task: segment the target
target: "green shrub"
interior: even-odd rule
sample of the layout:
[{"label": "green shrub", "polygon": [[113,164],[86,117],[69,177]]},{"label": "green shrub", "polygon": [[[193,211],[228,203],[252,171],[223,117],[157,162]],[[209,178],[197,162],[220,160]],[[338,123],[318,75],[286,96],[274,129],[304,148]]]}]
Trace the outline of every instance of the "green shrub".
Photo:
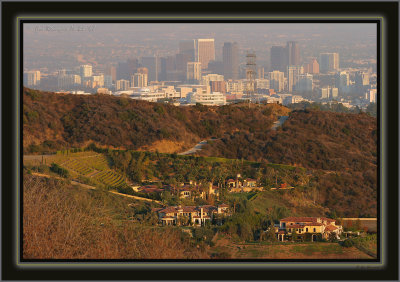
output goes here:
[{"label": "green shrub", "polygon": [[346,239],[343,243],[343,247],[347,247],[346,248],[354,246],[354,242],[350,239]]}]

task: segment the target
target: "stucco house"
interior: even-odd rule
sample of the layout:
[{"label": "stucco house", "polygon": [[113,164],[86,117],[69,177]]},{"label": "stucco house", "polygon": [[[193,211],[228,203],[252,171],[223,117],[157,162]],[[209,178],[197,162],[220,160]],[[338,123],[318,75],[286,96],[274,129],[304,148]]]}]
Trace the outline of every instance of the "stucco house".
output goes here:
[{"label": "stucco house", "polygon": [[211,221],[214,217],[221,216],[229,216],[229,206],[225,204],[221,204],[217,206],[208,205],[198,206],[170,206],[165,208],[161,208],[153,209],[153,211],[158,213],[159,223],[163,225],[187,225],[189,224],[197,226],[204,225],[207,221]]},{"label": "stucco house", "polygon": [[317,241],[319,237],[320,238],[328,239],[331,234],[335,234],[336,238],[339,238],[339,236],[343,231],[342,226],[335,224],[335,220],[323,217],[286,217],[288,218],[281,219],[279,225],[275,226],[275,232],[279,241],[283,241],[291,239],[294,232],[296,232],[298,238],[304,241],[305,240]]}]

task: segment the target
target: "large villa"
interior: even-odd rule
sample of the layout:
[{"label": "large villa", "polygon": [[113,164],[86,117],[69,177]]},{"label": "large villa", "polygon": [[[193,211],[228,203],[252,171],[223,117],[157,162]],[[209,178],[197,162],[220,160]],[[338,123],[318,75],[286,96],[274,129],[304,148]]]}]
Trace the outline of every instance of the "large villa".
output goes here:
[{"label": "large villa", "polygon": [[159,221],[162,225],[193,225],[197,226],[204,225],[207,221],[211,221],[218,217],[229,216],[229,206],[225,204],[221,204],[217,206],[208,205],[198,206],[171,206],[163,208],[157,208],[152,210],[158,213]]},{"label": "large villa", "polygon": [[275,225],[275,232],[279,241],[291,240],[294,233],[294,231],[297,235],[297,239],[305,241],[306,240],[317,241],[319,238],[328,239],[331,234],[334,233],[337,239],[343,230],[342,225],[336,225],[335,220],[323,217],[286,217],[288,218],[281,219],[279,225]]}]

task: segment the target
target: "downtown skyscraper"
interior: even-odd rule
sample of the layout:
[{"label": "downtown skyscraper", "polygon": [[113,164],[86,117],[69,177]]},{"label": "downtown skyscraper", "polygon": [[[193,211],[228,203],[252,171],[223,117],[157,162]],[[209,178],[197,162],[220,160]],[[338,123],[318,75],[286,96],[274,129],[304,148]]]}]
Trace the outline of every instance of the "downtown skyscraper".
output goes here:
[{"label": "downtown skyscraper", "polygon": [[207,69],[208,67],[208,63],[211,61],[215,60],[215,52],[214,39],[196,39],[195,42],[196,51],[195,55],[195,61],[200,62],[201,64],[202,69]]},{"label": "downtown skyscraper", "polygon": [[238,79],[239,77],[239,50],[238,45],[236,42],[230,43],[232,42],[225,42],[223,46],[223,72],[225,79]]},{"label": "downtown skyscraper", "polygon": [[298,44],[296,41],[289,41],[286,46],[287,56],[287,65],[290,66],[296,66],[300,65],[300,52]]}]

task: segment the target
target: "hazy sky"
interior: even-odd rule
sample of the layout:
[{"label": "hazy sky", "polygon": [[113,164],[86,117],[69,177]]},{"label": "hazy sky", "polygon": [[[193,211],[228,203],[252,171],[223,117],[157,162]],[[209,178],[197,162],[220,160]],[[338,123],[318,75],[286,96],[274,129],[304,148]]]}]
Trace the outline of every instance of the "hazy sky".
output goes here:
[{"label": "hazy sky", "polygon": [[286,23],[282,24],[268,23],[255,24],[247,23],[242,24],[234,23],[214,23],[208,24],[194,23],[148,23],[110,24],[87,23],[83,24],[24,24],[24,62],[26,67],[37,67],[41,60],[48,64],[52,62],[52,66],[75,63],[80,60],[90,62],[94,60],[93,64],[114,63],[130,57],[151,56],[157,54],[161,56],[177,54],[179,40],[199,38],[215,38],[216,55],[217,59],[221,59],[223,43],[229,41],[237,41],[243,55],[247,49],[255,51],[260,62],[267,62],[269,58],[269,50],[272,45],[283,44],[290,40],[295,40],[299,42],[303,56],[317,56],[319,52],[338,52],[344,55],[343,59],[350,56],[374,56],[376,49],[376,24],[364,24],[298,23],[294,24]]}]

